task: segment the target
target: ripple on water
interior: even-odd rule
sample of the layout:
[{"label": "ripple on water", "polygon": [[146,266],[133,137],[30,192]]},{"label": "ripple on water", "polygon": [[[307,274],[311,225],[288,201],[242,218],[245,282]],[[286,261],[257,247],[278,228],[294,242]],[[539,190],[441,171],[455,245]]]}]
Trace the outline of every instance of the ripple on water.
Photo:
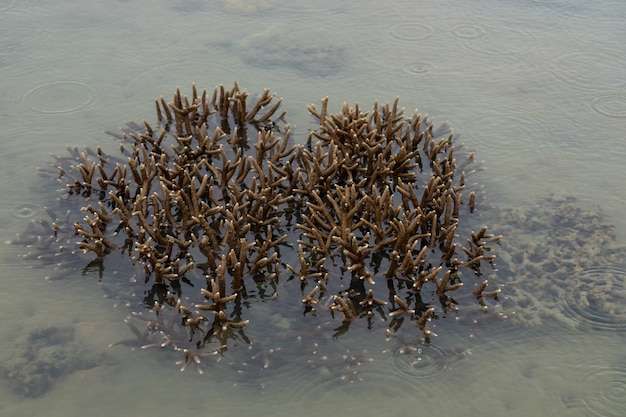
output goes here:
[{"label": "ripple on water", "polygon": [[390,365],[390,369],[395,375],[412,381],[417,380],[429,380],[441,377],[449,371],[449,365],[457,356],[443,346],[433,343],[424,344],[420,343],[402,345],[396,348],[391,352]]},{"label": "ripple on water", "polygon": [[494,154],[503,153],[511,155],[515,154],[518,158],[523,159],[525,154],[529,157],[543,155],[548,147],[554,145],[549,139],[551,135],[549,128],[543,121],[526,116],[522,107],[505,113],[496,112],[474,118],[477,132],[482,132],[475,139],[475,145],[486,149]]},{"label": "ripple on water", "polygon": [[467,49],[481,54],[493,56],[506,56],[523,54],[536,46],[536,39],[532,32],[513,28],[502,25],[497,27],[486,26],[470,23],[464,23],[453,26],[450,30],[451,35],[458,39],[460,45]]},{"label": "ripple on water", "polygon": [[582,375],[580,384],[583,388],[582,392],[578,394],[584,406],[593,416],[610,417],[619,417],[623,416],[626,409],[626,365],[619,365],[615,366],[603,364],[591,364],[586,367],[586,372]]},{"label": "ripple on water", "polygon": [[27,88],[19,93],[16,99],[29,113],[36,115],[60,115],[80,112],[92,108],[101,100],[102,96],[101,88],[95,83],[89,80],[58,80],[43,82]]},{"label": "ripple on water", "polygon": [[626,85],[626,77],[624,76],[626,65],[626,59],[619,55],[597,50],[585,50],[568,52],[557,57],[553,60],[553,64],[551,70],[552,75],[556,80],[575,88],[586,90],[602,90],[606,91],[618,89],[623,89]]},{"label": "ripple on water", "polygon": [[11,216],[21,219],[27,219],[32,218],[36,216],[41,213],[42,207],[38,204],[30,202],[17,202],[12,206],[11,211]]},{"label": "ripple on water", "polygon": [[41,45],[54,45],[57,40],[55,34],[51,33],[45,26],[29,23],[32,19],[29,15],[29,9],[10,9],[4,10],[0,9],[2,16],[0,36],[0,71],[6,72],[10,69],[14,69],[14,72],[21,75],[32,66],[37,67],[35,60],[41,59],[41,56],[46,54],[51,48],[44,51]]},{"label": "ripple on water", "polygon": [[591,20],[588,15],[575,14],[568,19],[568,24],[565,29],[573,38],[597,46],[609,46],[607,47],[617,46],[622,47],[626,38],[626,26],[623,19],[614,19],[615,16],[598,16]]},{"label": "ripple on water", "polygon": [[449,33],[460,39],[477,39],[483,37],[485,34],[485,30],[482,26],[474,24],[466,23],[453,25]]},{"label": "ripple on water", "polygon": [[[441,85],[441,76],[440,65],[423,59],[415,60],[414,56],[406,56],[398,55],[398,59],[390,60],[382,60],[373,52],[370,56],[359,56],[363,61],[358,65],[371,72],[371,77],[377,80],[375,90],[379,93],[375,96],[381,102],[393,101],[395,96],[399,96],[401,105],[405,107],[405,115],[411,116],[416,107],[421,108],[427,106],[425,99],[431,96],[430,90],[436,90],[435,86]],[[417,88],[420,92],[416,100],[409,92]],[[356,89],[363,88],[357,84]],[[400,55],[402,53],[399,47]]]},{"label": "ripple on water", "polygon": [[614,118],[626,118],[626,93],[622,92],[608,92],[596,94],[589,104],[590,111],[600,116]]},{"label": "ripple on water", "polygon": [[602,266],[585,270],[570,278],[569,285],[563,290],[563,300],[567,314],[578,321],[596,328],[615,330],[626,330],[626,269],[609,266]]},{"label": "ripple on water", "polygon": [[391,25],[388,29],[387,35],[393,40],[412,43],[422,41],[431,37],[432,37],[435,32],[433,27],[425,24],[414,22],[402,22]]},{"label": "ripple on water", "polygon": [[436,66],[431,63],[423,61],[415,61],[417,62],[412,62],[406,65],[403,69],[404,72],[413,75],[417,75],[419,76],[436,71]]},{"label": "ripple on water", "polygon": [[278,332],[271,331],[272,341],[265,345],[252,343],[247,347],[244,360],[238,360],[241,364],[237,366],[240,380],[239,384],[265,389],[272,389],[278,393],[288,393],[289,398],[276,397],[276,401],[287,401],[295,395],[299,398],[309,397],[320,398],[331,392],[335,395],[343,390],[349,390],[352,385],[364,382],[375,383],[375,379],[371,375],[371,366],[375,364],[374,355],[361,348],[347,349],[348,345],[342,341],[332,342],[326,333],[330,329],[325,325],[305,329],[303,334],[299,334],[303,329],[286,329]]}]

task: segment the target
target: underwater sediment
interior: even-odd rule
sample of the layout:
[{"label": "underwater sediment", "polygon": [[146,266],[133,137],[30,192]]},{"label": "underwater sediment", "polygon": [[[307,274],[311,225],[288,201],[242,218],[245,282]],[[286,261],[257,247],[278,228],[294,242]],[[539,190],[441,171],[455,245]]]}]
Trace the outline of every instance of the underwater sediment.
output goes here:
[{"label": "underwater sediment", "polygon": [[[390,337],[402,330],[428,341],[434,335],[432,321],[461,314],[461,308],[485,311],[489,303],[496,302],[500,289],[488,282],[482,269],[493,270],[494,246],[501,239],[470,220],[480,208],[482,193],[468,180],[474,169],[474,154],[455,145],[456,137],[446,125],[436,128],[426,115],[415,112],[407,117],[396,100],[390,104],[375,104],[367,111],[344,104],[339,113],[328,112],[328,97],[308,109],[317,123],[304,143],[295,143],[279,99],[267,89],[254,99],[236,84],[229,90],[221,86],[210,92],[193,87],[189,97],[177,90],[169,103],[162,97],[156,101],[154,122],[130,123],[109,142],[93,150],[70,149],[69,155],[56,157],[51,169],[42,173],[60,184],[58,207],[46,209],[51,219],[41,219],[13,242],[29,246],[26,257],[76,270],[99,276],[103,289],[133,310],[127,321],[138,346],[167,348],[182,352],[181,369],[193,364],[200,372],[203,357],[223,357],[239,346],[255,346],[272,336],[290,341],[320,333],[321,324],[331,323],[328,337],[339,338],[356,325]],[[272,350],[258,348],[261,366],[267,365],[261,354]],[[112,268],[117,272],[114,278],[106,274]]]},{"label": "underwater sediment", "polygon": [[499,251],[498,273],[504,296],[500,299],[510,323],[528,326],[540,326],[546,321],[553,321],[571,328],[620,331],[626,330],[626,265],[624,258],[626,247],[618,242],[613,225],[606,222],[598,203],[586,208],[579,199],[570,195],[555,195],[537,200],[534,204],[493,210],[491,217],[495,226],[512,240],[504,241]]},{"label": "underwater sediment", "polygon": [[17,335],[15,341],[15,350],[3,355],[0,370],[11,384],[15,392],[27,397],[37,397],[46,393],[59,378],[77,371],[90,369],[102,364],[114,364],[114,360],[104,353],[92,351],[75,339],[73,326],[58,327],[53,326],[37,328],[29,332]]}]

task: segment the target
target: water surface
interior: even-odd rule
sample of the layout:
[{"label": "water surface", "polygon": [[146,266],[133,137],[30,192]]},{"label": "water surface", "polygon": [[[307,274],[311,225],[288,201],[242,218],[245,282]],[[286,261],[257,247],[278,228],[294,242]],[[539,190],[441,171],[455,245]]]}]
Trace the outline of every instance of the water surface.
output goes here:
[{"label": "water surface", "polygon": [[[576,229],[576,225],[558,224],[559,213],[568,204],[582,209],[578,222],[614,224],[615,246],[625,243],[626,223],[621,215],[626,196],[623,170],[626,123],[626,3],[616,0],[523,0],[349,2],[327,1],[130,1],[29,0],[4,2],[0,9],[0,88],[2,92],[0,176],[0,241],[10,240],[41,213],[49,196],[39,188],[35,167],[48,164],[48,153],[62,154],[67,146],[97,146],[109,140],[102,132],[120,127],[124,121],[152,118],[154,97],[170,96],[176,87],[229,85],[234,81],[253,92],[268,87],[284,97],[289,120],[304,141],[310,123],[305,106],[329,95],[331,111],[339,110],[344,101],[368,107],[374,100],[391,101],[399,95],[408,112],[417,107],[439,123],[448,120],[487,169],[472,177],[485,186],[481,221],[490,226],[508,218],[501,267],[495,279],[511,295],[519,294],[515,276],[535,271],[538,282],[568,264],[537,266],[535,260],[553,262],[536,249],[560,251],[573,235],[546,245],[548,235]],[[177,357],[157,350],[143,351],[108,344],[131,336],[123,320],[129,312],[103,296],[94,278],[70,271],[64,280],[45,281],[50,272],[19,256],[23,248],[2,245],[3,290],[0,354],[11,359],[27,348],[25,334],[52,326],[73,328],[74,340],[91,351],[108,355],[101,365],[63,375],[43,394],[33,399],[14,391],[7,379],[0,382],[0,413],[13,416],[54,415],[189,415],[201,413],[272,416],[340,414],[348,416],[383,414],[491,415],[620,416],[626,406],[625,316],[626,264],[616,261],[624,251],[608,256],[593,251],[600,243],[581,237],[579,253],[594,253],[599,264],[575,270],[561,292],[557,287],[550,302],[534,304],[502,303],[503,321],[437,324],[442,330],[429,346],[416,337],[389,342],[356,332],[348,342],[329,342],[321,347],[305,340],[306,362],[282,363],[278,352],[261,352],[271,369],[241,376],[241,372],[222,371],[218,362],[202,375],[178,371]],[[600,290],[618,302],[613,311],[599,294],[590,294],[590,305],[581,307],[580,293],[599,280],[608,280]],[[322,355],[345,356],[339,378],[328,378]],[[523,326],[514,314],[530,317]],[[558,202],[545,199],[556,193]]]}]

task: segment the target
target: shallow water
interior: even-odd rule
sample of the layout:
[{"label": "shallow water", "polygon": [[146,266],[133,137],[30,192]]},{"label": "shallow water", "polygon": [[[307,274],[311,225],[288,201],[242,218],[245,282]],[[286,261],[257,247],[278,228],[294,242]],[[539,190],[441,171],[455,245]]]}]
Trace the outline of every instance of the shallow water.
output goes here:
[{"label": "shallow water", "polygon": [[[508,224],[498,278],[505,293],[516,294],[515,275],[537,271],[537,280],[548,279],[554,271],[533,264],[534,249],[565,250],[545,243],[546,211],[555,209],[545,198],[553,193],[577,198],[571,204],[585,208],[579,222],[615,224],[616,246],[626,243],[626,222],[621,214],[626,195],[622,164],[626,154],[626,29],[626,4],[620,0],[430,1],[359,2],[317,1],[202,1],[188,0],[150,1],[8,0],[0,6],[0,88],[2,92],[0,176],[0,241],[10,240],[42,212],[47,200],[38,188],[35,167],[47,165],[49,153],[62,154],[67,146],[93,146],[109,140],[102,132],[120,127],[126,121],[153,117],[155,97],[171,95],[176,87],[230,85],[234,79],[253,92],[268,87],[284,97],[290,123],[302,132],[311,127],[305,106],[329,95],[329,109],[338,110],[344,101],[368,107],[374,100],[392,101],[398,94],[408,111],[416,107],[439,123],[448,120],[486,169],[471,177],[485,186],[486,200],[480,205],[482,220],[491,227],[509,207],[524,207]],[[74,328],[74,341],[108,356],[102,365],[62,375],[41,397],[29,398],[15,392],[7,380],[0,380],[0,414],[13,416],[56,415],[162,415],[207,413],[273,415],[316,415],[339,412],[344,415],[400,414],[477,415],[621,416],[626,405],[626,311],[626,263],[617,263],[624,249],[609,258],[592,250],[600,243],[582,238],[584,252],[598,255],[598,266],[581,265],[564,289],[552,289],[554,301],[531,305],[527,327],[513,319],[522,306],[503,299],[502,314],[510,318],[490,323],[437,322],[439,336],[424,346],[419,337],[388,341],[357,332],[342,342],[286,341],[277,334],[275,350],[259,352],[254,372],[242,364],[212,363],[203,375],[178,371],[177,356],[155,350],[141,351],[108,344],[131,337],[123,321],[129,311],[103,296],[94,277],[69,270],[64,280],[44,281],[50,271],[20,257],[22,247],[0,245],[4,296],[0,308],[0,356],[11,358],[28,348],[23,337],[36,329],[54,326]],[[341,370],[331,379],[323,356],[335,357]],[[307,353],[285,363],[280,351]],[[556,233],[573,227],[555,221],[550,225]],[[603,279],[600,295],[586,285]],[[600,217],[588,213],[596,202],[603,209]]]}]

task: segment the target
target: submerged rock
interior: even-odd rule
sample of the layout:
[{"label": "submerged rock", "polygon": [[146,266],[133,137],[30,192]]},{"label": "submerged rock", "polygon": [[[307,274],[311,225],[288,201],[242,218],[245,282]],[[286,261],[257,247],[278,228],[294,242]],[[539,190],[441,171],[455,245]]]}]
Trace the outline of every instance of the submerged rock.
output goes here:
[{"label": "submerged rock", "polygon": [[290,69],[307,76],[326,77],[337,74],[346,64],[349,59],[348,51],[344,47],[340,46],[324,33],[313,30],[302,31],[300,28],[283,25],[273,25],[264,28],[260,31],[241,39],[224,41],[219,45],[235,52],[247,64],[259,68],[276,70],[285,69]]},{"label": "submerged rock", "polygon": [[626,330],[626,265],[624,259],[626,246],[618,244],[612,225],[606,222],[598,205],[586,207],[573,196],[549,196],[531,205],[495,210],[492,219],[497,228],[506,233],[508,238],[499,252],[499,272],[506,297],[502,298],[506,313],[513,323],[533,326],[540,325],[546,320],[553,320],[571,327],[618,329]]},{"label": "submerged rock", "polygon": [[1,367],[4,375],[17,393],[30,397],[37,397],[46,393],[58,379],[65,375],[81,370],[90,369],[107,363],[111,363],[111,359],[105,354],[92,352],[74,339],[74,327],[52,327],[35,329],[26,335],[21,335],[17,338],[15,343],[17,347],[15,354],[4,358]]}]

